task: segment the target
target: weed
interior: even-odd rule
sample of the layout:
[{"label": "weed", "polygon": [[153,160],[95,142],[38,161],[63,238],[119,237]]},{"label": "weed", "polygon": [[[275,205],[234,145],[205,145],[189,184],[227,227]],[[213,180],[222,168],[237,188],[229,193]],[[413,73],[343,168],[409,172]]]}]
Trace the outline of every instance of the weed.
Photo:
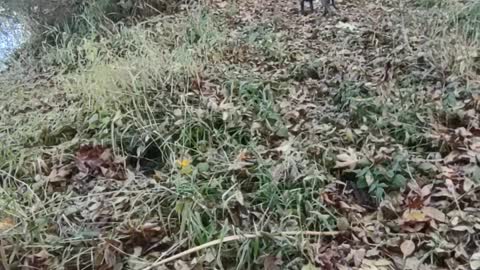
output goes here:
[{"label": "weed", "polygon": [[480,38],[479,31],[480,33],[480,3],[476,2],[472,2],[455,15],[451,23],[459,26],[468,37],[478,41]]},{"label": "weed", "polygon": [[404,153],[398,152],[393,154],[392,159],[381,163],[371,167],[367,167],[361,170],[357,171],[357,187],[361,189],[368,189],[368,192],[374,196],[379,201],[381,201],[389,190],[398,190],[406,186],[408,176],[410,172],[407,164],[408,160],[408,156]]}]

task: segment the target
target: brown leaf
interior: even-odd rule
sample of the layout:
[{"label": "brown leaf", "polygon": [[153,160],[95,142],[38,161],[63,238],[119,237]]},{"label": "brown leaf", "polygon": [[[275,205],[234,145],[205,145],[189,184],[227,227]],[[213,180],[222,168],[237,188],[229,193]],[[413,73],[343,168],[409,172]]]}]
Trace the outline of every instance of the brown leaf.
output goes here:
[{"label": "brown leaf", "polygon": [[159,243],[163,240],[166,235],[166,231],[160,226],[156,223],[150,223],[140,224],[136,226],[133,224],[124,224],[116,230],[122,235],[122,241],[127,249],[131,249],[135,247],[143,247],[143,253],[147,253],[155,249]]},{"label": "brown leaf", "polygon": [[364,248],[363,248],[356,250],[352,250],[353,259],[354,261],[354,265],[357,267],[361,265],[365,257],[366,251]]},{"label": "brown leaf", "polygon": [[115,160],[111,149],[105,147],[100,145],[84,145],[80,147],[75,156],[75,163],[77,167],[80,172],[94,177],[99,176],[120,180],[126,179],[126,174],[125,169],[122,164]]},{"label": "brown leaf", "polygon": [[0,233],[4,232],[15,227],[15,223],[13,219],[8,217],[7,218],[1,219],[0,222]]},{"label": "brown leaf", "polygon": [[26,269],[31,269],[46,270],[50,269],[50,265],[51,263],[49,259],[52,256],[44,249],[41,250],[41,251],[35,254],[29,255],[25,257],[22,268],[23,269],[28,270]]},{"label": "brown leaf", "polygon": [[400,246],[400,248],[405,258],[411,255],[415,250],[415,244],[414,242],[410,240],[405,240]]},{"label": "brown leaf", "polygon": [[59,168],[53,168],[50,173],[48,177],[48,181],[51,183],[60,182],[65,181],[69,175],[70,176],[72,173],[72,167],[71,165],[67,165]]},{"label": "brown leaf", "polygon": [[423,211],[415,210],[410,210],[410,209],[405,211],[402,217],[405,222],[424,222],[428,221],[428,220],[424,212]]},{"label": "brown leaf", "polygon": [[426,223],[431,220],[422,211],[418,210],[409,209],[404,212],[400,221],[401,226],[404,231],[413,232],[418,232],[425,228],[426,224]]},{"label": "brown leaf", "polygon": [[280,260],[275,256],[269,255],[265,257],[263,261],[264,267],[263,269],[268,270],[279,270],[280,268],[279,263],[280,265]]}]

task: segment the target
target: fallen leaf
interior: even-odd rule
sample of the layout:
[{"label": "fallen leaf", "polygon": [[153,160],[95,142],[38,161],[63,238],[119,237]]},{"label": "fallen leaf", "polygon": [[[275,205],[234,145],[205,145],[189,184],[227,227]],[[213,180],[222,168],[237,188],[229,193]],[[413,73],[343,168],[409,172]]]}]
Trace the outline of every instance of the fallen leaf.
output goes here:
[{"label": "fallen leaf", "polygon": [[431,218],[440,222],[446,222],[446,216],[444,213],[437,209],[432,207],[423,207],[422,212],[427,216]]},{"label": "fallen leaf", "polygon": [[347,152],[337,155],[337,159],[336,164],[334,168],[346,168],[353,169],[355,168],[358,161],[357,155],[354,149],[350,148],[346,151]]},{"label": "fallen leaf", "polygon": [[34,269],[45,270],[50,269],[51,263],[49,259],[50,259],[51,255],[44,249],[43,248],[40,252],[30,255],[26,256],[23,263],[26,270],[27,269]]},{"label": "fallen leaf", "polygon": [[353,255],[354,265],[357,267],[361,265],[365,257],[366,251],[364,248],[363,248],[356,250],[352,250]]},{"label": "fallen leaf", "polygon": [[48,181],[51,183],[65,181],[67,177],[71,175],[72,171],[72,167],[71,165],[67,165],[59,168],[53,168],[50,173],[48,177]]},{"label": "fallen leaf", "polygon": [[187,262],[180,260],[176,260],[174,263],[174,269],[177,270],[190,270],[193,268],[189,266]]},{"label": "fallen leaf", "polygon": [[337,225],[337,229],[340,231],[345,231],[349,229],[350,227],[350,223],[347,218],[343,217],[338,217],[336,221]]},{"label": "fallen leaf", "polygon": [[340,23],[337,23],[336,27],[342,29],[348,29],[350,31],[355,31],[356,29],[357,28],[353,25],[348,23],[338,22]]},{"label": "fallen leaf", "polygon": [[423,222],[428,221],[424,212],[419,210],[412,209],[408,209],[410,210],[405,211],[402,217],[403,217],[404,220],[410,222]]},{"label": "fallen leaf", "polygon": [[451,229],[455,231],[458,231],[467,232],[471,234],[473,234],[475,232],[473,228],[463,225],[459,225],[459,226],[452,227]]},{"label": "fallen leaf", "polygon": [[470,258],[470,262],[469,263],[472,270],[479,270],[480,268],[480,252],[476,252],[478,253],[474,253]]},{"label": "fallen leaf", "polygon": [[255,158],[251,153],[244,149],[240,151],[240,152],[232,164],[229,165],[229,170],[240,170],[251,166],[255,164]]},{"label": "fallen leaf", "polygon": [[114,157],[111,149],[100,145],[82,145],[76,153],[75,158],[75,164],[80,172],[94,177],[99,176],[103,176],[109,178],[120,180],[126,180],[126,171],[123,165],[117,159],[116,161]]},{"label": "fallen leaf", "polygon": [[431,220],[431,219],[426,217],[426,216],[422,211],[414,209],[409,209],[404,212],[400,221],[400,224],[403,230],[410,232],[416,232],[420,231],[425,227],[427,222]]},{"label": "fallen leaf", "polygon": [[279,270],[280,268],[279,263],[280,265],[280,260],[275,256],[269,255],[265,257],[263,261],[264,266],[263,269],[268,270]]},{"label": "fallen leaf", "polygon": [[13,219],[9,218],[5,218],[1,220],[0,221],[0,232],[4,232],[14,227],[15,225]]},{"label": "fallen leaf", "polygon": [[400,246],[400,248],[402,252],[404,257],[407,257],[411,255],[415,250],[415,244],[414,242],[410,240],[405,240]]},{"label": "fallen leaf", "polygon": [[403,269],[408,270],[418,270],[421,264],[422,264],[420,260],[414,257],[411,257],[406,259],[405,264]]},{"label": "fallen leaf", "polygon": [[469,192],[475,185],[475,183],[471,180],[469,178],[465,178],[464,181],[463,188],[465,192]]},{"label": "fallen leaf", "polygon": [[300,269],[302,270],[318,270],[320,269],[316,267],[312,264],[310,263],[306,265],[305,265]]}]

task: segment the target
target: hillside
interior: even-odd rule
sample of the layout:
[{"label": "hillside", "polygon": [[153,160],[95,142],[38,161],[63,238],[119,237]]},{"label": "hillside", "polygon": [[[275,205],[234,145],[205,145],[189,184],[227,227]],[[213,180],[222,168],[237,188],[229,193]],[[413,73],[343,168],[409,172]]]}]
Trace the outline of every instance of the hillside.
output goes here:
[{"label": "hillside", "polygon": [[298,1],[212,0],[157,10],[160,14],[113,20],[91,5],[64,29],[52,29],[18,52],[9,69],[0,75],[0,197],[0,269],[431,269],[480,269],[480,5],[478,1],[386,0],[337,0],[336,15],[322,16],[319,2],[314,13],[300,16]]}]

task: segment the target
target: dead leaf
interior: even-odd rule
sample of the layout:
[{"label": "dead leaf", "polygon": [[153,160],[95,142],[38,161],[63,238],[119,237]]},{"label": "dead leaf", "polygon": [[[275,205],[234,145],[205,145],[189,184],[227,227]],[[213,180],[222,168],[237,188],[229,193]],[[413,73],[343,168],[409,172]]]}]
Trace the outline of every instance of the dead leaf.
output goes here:
[{"label": "dead leaf", "polygon": [[337,229],[340,231],[345,231],[349,229],[350,227],[350,223],[347,218],[343,217],[338,217],[336,221],[337,225]]},{"label": "dead leaf", "polygon": [[452,227],[451,229],[455,231],[467,232],[471,234],[473,234],[475,232],[474,229],[468,226],[463,225],[459,225],[459,226]]},{"label": "dead leaf", "polygon": [[26,256],[23,263],[22,269],[29,269],[46,270],[50,269],[51,263],[49,259],[50,259],[51,255],[44,249],[43,248],[40,252],[30,255]]},{"label": "dead leaf", "polygon": [[281,261],[280,261],[278,257],[271,255],[269,255],[265,257],[263,261],[264,267],[263,269],[268,270],[277,270],[281,269],[280,266]]},{"label": "dead leaf", "polygon": [[15,223],[12,218],[5,218],[1,220],[0,221],[0,232],[4,232],[11,229],[15,226]]},{"label": "dead leaf", "polygon": [[50,173],[48,177],[48,181],[51,183],[59,182],[64,181],[72,174],[72,167],[71,165],[67,165],[59,168],[53,168]]},{"label": "dead leaf", "polygon": [[392,264],[391,262],[385,259],[381,259],[375,260],[364,259],[363,261],[360,269],[367,269],[371,270],[384,269],[389,269],[389,268]]},{"label": "dead leaf", "polygon": [[351,24],[342,22],[338,22],[336,26],[337,28],[342,29],[346,29],[350,31],[354,31],[356,30],[356,26],[355,26]]},{"label": "dead leaf", "polygon": [[180,260],[176,260],[174,263],[174,269],[177,270],[190,270],[192,269],[187,262]]},{"label": "dead leaf", "polygon": [[314,264],[309,263],[308,265],[304,265],[301,270],[321,270],[313,265]]},{"label": "dead leaf", "polygon": [[126,174],[126,170],[121,162],[115,159],[113,155],[112,150],[103,146],[99,145],[84,145],[80,147],[75,156],[75,164],[80,172],[94,177],[98,176],[102,176],[108,178],[119,180],[124,180],[127,178]]},{"label": "dead leaf", "polygon": [[364,248],[363,248],[356,250],[352,250],[353,256],[354,265],[358,267],[359,266],[361,265],[365,257],[366,251]]},{"label": "dead leaf", "polygon": [[415,244],[414,242],[410,240],[405,240],[400,246],[400,248],[402,252],[404,257],[407,257],[411,255],[415,250]]},{"label": "dead leaf", "polygon": [[405,211],[402,217],[403,217],[404,221],[411,222],[424,222],[428,221],[428,220],[424,212],[419,210],[411,209]]},{"label": "dead leaf", "polygon": [[470,258],[470,259],[469,263],[472,270],[479,270],[480,268],[480,252],[476,252],[478,253],[474,253]]},{"label": "dead leaf", "polygon": [[431,220],[431,219],[426,216],[422,211],[414,209],[409,209],[404,212],[400,221],[401,226],[404,231],[413,232],[418,232],[425,228],[427,222]]},{"label": "dead leaf", "polygon": [[437,221],[442,222],[446,222],[446,216],[444,213],[437,209],[432,207],[423,207],[422,212],[427,216]]},{"label": "dead leaf", "polygon": [[240,170],[251,166],[255,164],[255,158],[248,150],[244,149],[240,151],[233,163],[229,165],[229,170]]},{"label": "dead leaf", "polygon": [[348,168],[352,170],[355,168],[358,162],[358,158],[356,153],[354,149],[350,148],[349,149],[345,151],[347,152],[337,155],[337,159],[336,164],[334,168]]}]

